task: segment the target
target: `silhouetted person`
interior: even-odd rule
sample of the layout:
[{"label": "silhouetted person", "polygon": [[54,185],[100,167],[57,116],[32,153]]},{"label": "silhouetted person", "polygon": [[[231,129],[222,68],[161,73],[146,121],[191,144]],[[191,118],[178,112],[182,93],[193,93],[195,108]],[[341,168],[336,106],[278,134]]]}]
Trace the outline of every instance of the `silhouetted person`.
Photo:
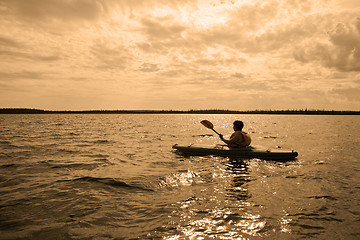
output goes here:
[{"label": "silhouetted person", "polygon": [[234,121],[233,126],[234,132],[231,136],[229,140],[224,139],[223,135],[220,134],[220,139],[224,142],[231,148],[239,148],[249,146],[251,142],[251,138],[249,134],[245,132],[242,131],[244,124],[242,121],[237,121]]}]

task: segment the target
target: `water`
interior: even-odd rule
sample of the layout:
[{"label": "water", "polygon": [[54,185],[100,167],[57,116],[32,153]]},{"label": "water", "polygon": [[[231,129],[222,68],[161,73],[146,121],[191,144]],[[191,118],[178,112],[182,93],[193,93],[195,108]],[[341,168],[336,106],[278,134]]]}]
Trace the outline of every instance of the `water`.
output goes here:
[{"label": "water", "polygon": [[[219,115],[0,115],[0,239],[255,239],[359,239],[360,207],[359,116]],[[251,133],[254,144],[272,148],[293,149],[299,152],[298,160],[283,163],[256,159],[237,160],[220,157],[184,157],[171,152],[171,146],[176,143],[181,144],[199,143],[206,144],[220,143],[218,137],[199,123],[203,118],[213,122],[216,130],[226,135],[231,134],[231,123],[236,119],[244,120],[246,131]]]}]

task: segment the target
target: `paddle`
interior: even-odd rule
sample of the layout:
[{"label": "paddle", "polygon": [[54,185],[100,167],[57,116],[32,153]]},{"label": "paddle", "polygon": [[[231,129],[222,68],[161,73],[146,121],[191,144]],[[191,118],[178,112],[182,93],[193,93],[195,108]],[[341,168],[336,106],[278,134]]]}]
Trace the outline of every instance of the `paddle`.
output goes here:
[{"label": "paddle", "polygon": [[210,129],[212,130],[217,134],[220,136],[223,136],[215,130],[214,131],[214,126],[213,125],[210,121],[206,120],[202,120],[200,123],[205,126],[205,127]]}]

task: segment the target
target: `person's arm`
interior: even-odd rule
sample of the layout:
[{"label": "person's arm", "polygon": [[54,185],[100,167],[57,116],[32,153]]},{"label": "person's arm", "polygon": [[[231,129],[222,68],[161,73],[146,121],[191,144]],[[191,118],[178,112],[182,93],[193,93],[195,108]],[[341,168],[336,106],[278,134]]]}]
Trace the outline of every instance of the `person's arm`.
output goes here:
[{"label": "person's arm", "polygon": [[220,139],[227,144],[230,144],[238,142],[240,140],[242,140],[242,136],[243,137],[241,133],[237,133],[228,140],[224,139],[222,134],[221,136],[220,134]]}]

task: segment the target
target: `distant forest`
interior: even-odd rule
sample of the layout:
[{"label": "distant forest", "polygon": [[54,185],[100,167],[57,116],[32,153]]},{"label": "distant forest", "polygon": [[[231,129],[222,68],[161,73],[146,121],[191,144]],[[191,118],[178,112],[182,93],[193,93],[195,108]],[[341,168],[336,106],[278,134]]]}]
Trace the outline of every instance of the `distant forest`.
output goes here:
[{"label": "distant forest", "polygon": [[319,110],[310,110],[306,109],[292,110],[250,110],[246,111],[224,110],[219,109],[199,110],[188,110],[184,111],[178,110],[94,110],[72,111],[57,111],[36,109],[20,108],[0,108],[0,114],[288,114],[325,115],[360,115],[360,111],[351,111]]}]

